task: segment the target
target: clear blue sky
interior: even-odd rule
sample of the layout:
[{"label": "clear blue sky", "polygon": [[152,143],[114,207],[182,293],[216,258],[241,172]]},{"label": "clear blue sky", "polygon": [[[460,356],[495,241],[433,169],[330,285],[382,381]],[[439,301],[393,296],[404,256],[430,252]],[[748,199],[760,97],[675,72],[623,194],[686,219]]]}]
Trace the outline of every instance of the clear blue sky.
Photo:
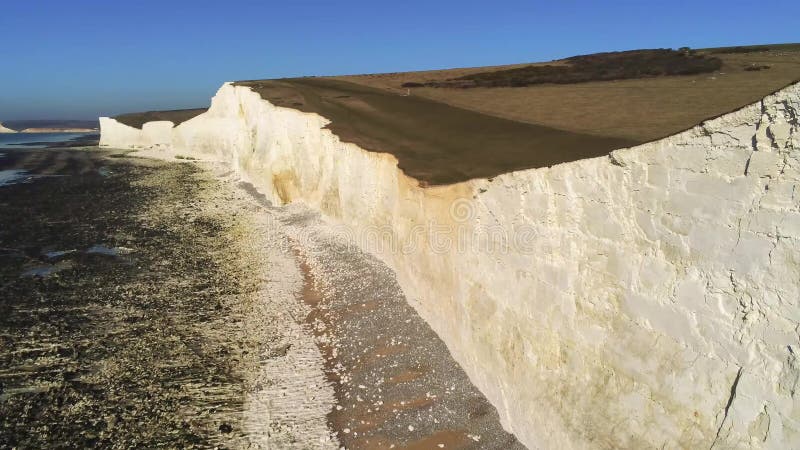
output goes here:
[{"label": "clear blue sky", "polygon": [[487,65],[545,60],[600,51],[683,46],[700,47],[800,41],[800,0],[628,1],[488,1],[446,0],[381,2],[376,0],[178,1],[4,0],[0,5],[0,119],[57,118],[88,118],[131,111],[205,106],[222,81],[293,76],[377,72]]}]

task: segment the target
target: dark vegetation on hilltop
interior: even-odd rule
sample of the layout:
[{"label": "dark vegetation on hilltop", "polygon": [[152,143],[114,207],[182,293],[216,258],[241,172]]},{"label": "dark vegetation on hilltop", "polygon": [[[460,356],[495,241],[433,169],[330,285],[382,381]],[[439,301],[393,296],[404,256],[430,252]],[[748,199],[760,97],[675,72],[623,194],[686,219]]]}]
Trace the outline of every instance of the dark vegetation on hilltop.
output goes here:
[{"label": "dark vegetation on hilltop", "polygon": [[745,46],[733,46],[698,49],[696,50],[704,54],[727,55],[745,54],[770,52],[775,53],[788,53],[800,51],[800,43],[784,43],[780,44],[759,45]]},{"label": "dark vegetation on hilltop", "polygon": [[565,84],[643,78],[677,75],[688,75],[713,72],[722,68],[722,60],[701,54],[687,48],[678,50],[666,49],[657,49],[602,53],[570,57],[557,64],[533,65],[511,69],[476,73],[441,81],[423,83],[413,82],[404,83],[402,87],[454,87],[461,88],[484,87],[522,87],[544,83]]},{"label": "dark vegetation on hilltop", "polygon": [[706,54],[733,55],[738,54],[763,53],[767,52],[778,53],[796,52],[800,51],[800,43],[781,43],[779,44],[743,46],[733,46],[697,49],[697,51]]},{"label": "dark vegetation on hilltop", "polygon": [[769,51],[771,47],[765,46],[749,46],[745,47],[739,46],[734,47],[724,47],[708,49],[706,53],[713,54],[733,54],[754,53],[758,52]]},{"label": "dark vegetation on hilltop", "polygon": [[199,108],[195,109],[174,110],[164,111],[151,111],[136,113],[131,113],[119,115],[113,118],[118,122],[136,128],[141,128],[143,124],[152,121],[171,121],[176,126],[197,116],[207,111],[207,108]]}]

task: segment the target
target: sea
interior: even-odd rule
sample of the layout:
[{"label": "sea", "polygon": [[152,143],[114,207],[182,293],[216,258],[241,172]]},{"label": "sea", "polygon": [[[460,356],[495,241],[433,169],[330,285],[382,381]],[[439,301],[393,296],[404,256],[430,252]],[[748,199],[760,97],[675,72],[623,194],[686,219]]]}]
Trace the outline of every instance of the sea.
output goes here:
[{"label": "sea", "polygon": [[44,147],[53,143],[69,141],[78,138],[97,133],[9,133],[8,134],[0,133],[0,149],[35,147]]}]

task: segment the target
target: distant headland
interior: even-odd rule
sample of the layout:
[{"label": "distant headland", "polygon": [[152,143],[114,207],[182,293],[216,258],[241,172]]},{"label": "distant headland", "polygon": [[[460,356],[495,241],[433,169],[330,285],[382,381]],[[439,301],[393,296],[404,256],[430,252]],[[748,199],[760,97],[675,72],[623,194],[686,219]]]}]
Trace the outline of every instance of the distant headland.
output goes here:
[{"label": "distant headland", "polygon": [[0,122],[0,133],[85,133],[99,131],[99,123],[95,120],[12,120]]}]

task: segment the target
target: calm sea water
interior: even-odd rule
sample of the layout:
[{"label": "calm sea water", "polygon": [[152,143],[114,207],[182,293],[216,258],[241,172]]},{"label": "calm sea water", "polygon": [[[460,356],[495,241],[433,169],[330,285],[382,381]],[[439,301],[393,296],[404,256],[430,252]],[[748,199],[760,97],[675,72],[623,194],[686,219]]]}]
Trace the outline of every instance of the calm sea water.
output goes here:
[{"label": "calm sea water", "polygon": [[[69,141],[77,137],[84,136],[88,134],[97,134],[95,133],[12,133],[6,134],[0,133],[0,148],[29,148],[42,147],[49,143]],[[24,144],[41,143],[45,143],[44,145],[32,147]]]}]

